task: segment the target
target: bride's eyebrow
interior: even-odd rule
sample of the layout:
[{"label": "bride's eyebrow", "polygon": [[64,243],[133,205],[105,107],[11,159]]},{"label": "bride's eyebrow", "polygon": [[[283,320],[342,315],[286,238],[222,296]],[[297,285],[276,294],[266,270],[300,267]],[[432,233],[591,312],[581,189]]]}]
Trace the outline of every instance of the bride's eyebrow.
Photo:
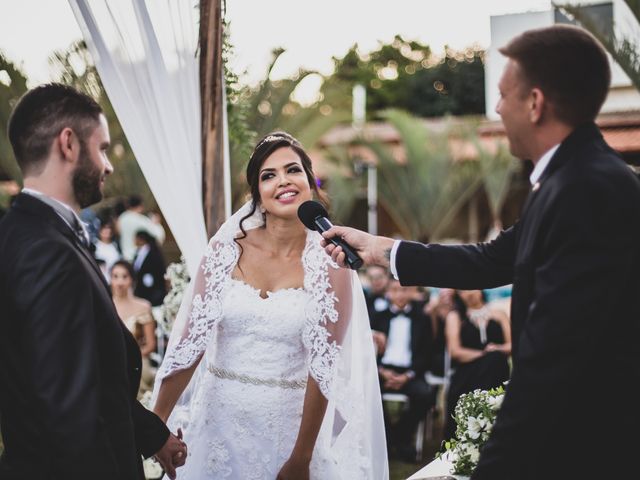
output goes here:
[{"label": "bride's eyebrow", "polygon": [[[282,168],[288,168],[292,166],[297,166],[301,165],[299,163],[294,161],[283,166],[285,167]],[[266,168],[262,170],[261,169],[260,174],[261,174],[265,172],[273,171],[277,170],[274,168]]]}]

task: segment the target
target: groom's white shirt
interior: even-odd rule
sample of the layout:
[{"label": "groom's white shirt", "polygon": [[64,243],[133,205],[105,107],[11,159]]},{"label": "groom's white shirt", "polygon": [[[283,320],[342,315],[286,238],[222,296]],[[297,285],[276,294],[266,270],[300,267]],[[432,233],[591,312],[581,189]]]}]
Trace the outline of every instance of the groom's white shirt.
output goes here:
[{"label": "groom's white shirt", "polygon": [[[541,177],[553,156],[561,144],[557,144],[548,150],[539,160],[536,164],[530,176],[530,184],[535,185]],[[396,256],[398,248],[402,240],[396,240],[393,245],[390,254],[390,270],[394,278],[398,280],[398,277],[396,263]]]}]

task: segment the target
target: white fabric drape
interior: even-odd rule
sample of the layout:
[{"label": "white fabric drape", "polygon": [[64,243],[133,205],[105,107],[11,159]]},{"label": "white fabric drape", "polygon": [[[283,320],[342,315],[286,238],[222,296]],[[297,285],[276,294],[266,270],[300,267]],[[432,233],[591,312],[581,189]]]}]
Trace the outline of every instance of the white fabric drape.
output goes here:
[{"label": "white fabric drape", "polygon": [[94,60],[103,84],[144,175],[173,234],[192,274],[196,272],[202,250],[208,244],[202,204],[202,169],[199,78],[199,62],[197,53],[199,10],[197,0],[165,1],[125,0],[68,0]]}]

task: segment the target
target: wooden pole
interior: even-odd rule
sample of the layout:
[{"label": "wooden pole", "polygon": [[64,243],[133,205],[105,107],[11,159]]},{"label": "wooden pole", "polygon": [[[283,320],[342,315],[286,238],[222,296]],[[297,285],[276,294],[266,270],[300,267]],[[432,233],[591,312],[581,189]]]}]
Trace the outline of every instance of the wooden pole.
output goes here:
[{"label": "wooden pole", "polygon": [[222,56],[222,11],[221,0],[200,0],[200,28],[199,32],[200,50],[200,79],[202,134],[202,179],[203,203],[206,227],[209,238],[215,233],[225,220],[224,165],[223,130],[222,77],[223,73]]}]

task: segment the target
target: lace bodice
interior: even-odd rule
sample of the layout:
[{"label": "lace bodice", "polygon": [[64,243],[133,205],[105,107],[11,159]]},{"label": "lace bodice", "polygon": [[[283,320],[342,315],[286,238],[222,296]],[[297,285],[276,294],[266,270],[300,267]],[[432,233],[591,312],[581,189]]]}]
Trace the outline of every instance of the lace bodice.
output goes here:
[{"label": "lace bodice", "polygon": [[310,300],[310,296],[305,290],[292,288],[269,292],[266,298],[261,298],[259,290],[239,280],[230,278],[222,293],[222,317],[217,325],[216,340],[213,348],[207,352],[208,364],[240,374],[261,377],[293,379],[305,378],[308,372],[307,357],[302,338],[305,321],[305,310]]}]

